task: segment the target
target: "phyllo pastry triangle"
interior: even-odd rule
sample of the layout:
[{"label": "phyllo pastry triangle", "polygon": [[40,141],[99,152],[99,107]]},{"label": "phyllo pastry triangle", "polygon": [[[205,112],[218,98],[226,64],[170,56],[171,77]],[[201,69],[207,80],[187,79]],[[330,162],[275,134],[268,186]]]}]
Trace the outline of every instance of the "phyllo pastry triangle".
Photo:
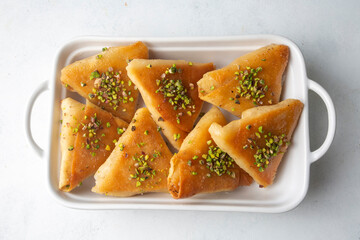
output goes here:
[{"label": "phyllo pastry triangle", "polygon": [[136,109],[137,99],[139,94],[134,85],[127,76],[126,67],[131,60],[137,58],[148,58],[148,49],[141,41],[128,46],[103,48],[103,52],[96,55],[73,63],[62,69],[61,74],[61,83],[70,90],[78,92],[79,94],[93,103],[103,108],[114,115],[128,122],[132,119]]},{"label": "phyllo pastry triangle", "polygon": [[226,110],[239,117],[244,110],[258,106],[275,104],[279,102],[282,86],[282,77],[288,62],[289,54],[289,48],[284,45],[270,45],[247,54],[238,58],[225,67],[208,73],[198,82],[199,90],[199,95],[202,100],[209,102]]},{"label": "phyllo pastry triangle", "polygon": [[234,121],[223,127],[216,123],[212,124],[209,131],[215,142],[234,159],[239,166],[243,169],[260,185],[264,187],[272,184],[276,174],[279,165],[290,143],[291,138],[303,108],[303,104],[300,100],[288,99],[275,105],[253,108],[243,112],[242,119]]},{"label": "phyllo pastry triangle", "polygon": [[170,165],[170,159],[172,155],[158,130],[157,126],[151,117],[149,112],[145,107],[137,110],[134,117],[125,133],[120,137],[114,150],[104,164],[98,170],[95,175],[96,184],[91,191],[98,193],[115,196],[125,197],[148,192],[167,192],[167,177]]},{"label": "phyllo pastry triangle", "polygon": [[179,60],[145,60],[135,59],[127,67],[128,74],[130,78],[137,86],[143,98],[145,103],[157,124],[163,129],[163,133],[175,148],[179,149],[183,140],[193,127],[203,105],[203,101],[199,99],[197,88],[197,82],[205,73],[214,69],[213,63],[195,63]]},{"label": "phyllo pastry triangle", "polygon": [[70,191],[81,183],[85,179],[94,173],[106,160],[115,146],[115,144],[120,135],[125,131],[128,125],[125,121],[115,117],[109,113],[89,102],[85,105],[69,98],[63,100],[61,106],[63,113],[61,139],[60,141],[61,145],[62,157],[59,188],[64,191]]},{"label": "phyllo pastry triangle", "polygon": [[253,181],[249,175],[237,166],[234,160],[226,153],[219,148],[212,139],[208,131],[211,124],[215,123],[221,126],[227,124],[226,120],[218,108],[214,107],[203,116],[196,126],[185,139],[181,147],[179,152],[172,157],[168,180],[168,185],[169,191],[174,198],[184,198],[192,196],[199,193],[208,193],[233,190],[241,185],[250,185]]}]

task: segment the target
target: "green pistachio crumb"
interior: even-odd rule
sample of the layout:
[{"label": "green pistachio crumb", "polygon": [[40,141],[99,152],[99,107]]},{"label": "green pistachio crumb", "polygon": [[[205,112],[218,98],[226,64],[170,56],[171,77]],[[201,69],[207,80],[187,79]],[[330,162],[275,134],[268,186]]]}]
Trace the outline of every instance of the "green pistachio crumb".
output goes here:
[{"label": "green pistachio crumb", "polygon": [[174,134],[174,136],[173,136],[175,141],[179,140],[180,138],[180,133],[176,133],[178,134]]},{"label": "green pistachio crumb", "polygon": [[119,145],[120,151],[123,151],[125,146],[123,145],[125,144],[120,143]]},{"label": "green pistachio crumb", "polygon": [[258,129],[259,133],[263,133],[263,127],[261,125]]},{"label": "green pistachio crumb", "polygon": [[95,78],[99,78],[100,77],[100,73],[96,70],[94,71],[90,74],[90,80],[93,80]]}]

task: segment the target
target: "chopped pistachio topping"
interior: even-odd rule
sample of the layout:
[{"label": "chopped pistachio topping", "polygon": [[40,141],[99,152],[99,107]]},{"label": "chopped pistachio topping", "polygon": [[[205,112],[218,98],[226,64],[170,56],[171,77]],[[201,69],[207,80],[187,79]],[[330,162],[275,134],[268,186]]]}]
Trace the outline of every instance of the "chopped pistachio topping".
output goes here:
[{"label": "chopped pistachio topping", "polygon": [[123,145],[125,144],[121,143],[119,145],[120,151],[123,151],[125,146]]},{"label": "chopped pistachio topping", "polygon": [[150,68],[153,66],[150,64],[149,64],[145,67]]},{"label": "chopped pistachio topping", "polygon": [[197,172],[193,171],[190,173],[193,175],[197,175]]},{"label": "chopped pistachio topping", "polygon": [[98,59],[100,59],[104,56],[102,54],[98,54],[96,57]]},{"label": "chopped pistachio topping", "polygon": [[146,129],[144,132],[145,135],[148,135],[149,133],[148,129],[147,131]]},{"label": "chopped pistachio topping", "polygon": [[268,86],[266,85],[264,80],[257,77],[257,75],[262,69],[260,66],[255,69],[248,67],[247,66],[245,71],[238,71],[234,72],[235,77],[236,78],[234,79],[239,81],[239,86],[236,87],[237,91],[236,92],[235,98],[233,98],[236,104],[240,104],[240,102],[238,98],[243,97],[247,99],[252,99],[253,103],[256,105],[263,105],[262,98],[266,97],[264,96],[268,89]]},{"label": "chopped pistachio topping", "polygon": [[[223,174],[227,174],[230,176],[235,177],[235,172],[234,174],[231,170],[234,166],[234,161],[228,154],[223,151],[218,147],[211,145],[211,140],[210,140],[206,143],[211,146],[208,147],[208,153],[202,155],[202,159],[198,160],[201,165],[205,165],[210,171],[211,172],[215,172],[218,176],[222,176]],[[207,177],[211,177],[211,174],[210,176]]]},{"label": "chopped pistachio topping", "polygon": [[[161,75],[161,80],[156,80],[156,84],[160,87],[154,92],[163,94],[164,96],[173,107],[174,110],[184,110],[177,115],[177,123],[180,124],[180,118],[185,113],[190,116],[195,112],[195,106],[191,98],[189,97],[187,88],[185,87],[180,79],[175,80],[173,79],[168,79],[169,74],[181,73],[183,71],[179,68],[176,68],[176,64],[174,64],[169,68]],[[194,89],[194,84],[191,85],[189,84],[190,89]]]},{"label": "chopped pistachio topping", "polygon": [[142,147],[147,143],[142,142],[138,143],[137,142],[137,146],[140,148]]},{"label": "chopped pistachio topping", "polygon": [[136,179],[136,187],[140,187],[142,183],[143,182],[151,177],[152,179],[156,174],[156,170],[153,170],[150,166],[148,161],[152,162],[157,157],[152,158],[151,159],[149,155],[142,152],[142,154],[140,155],[136,154],[131,158],[135,161],[134,168],[135,172],[129,175],[131,179]]},{"label": "chopped pistachio topping", "polygon": [[85,87],[86,85],[87,84],[82,82],[80,83],[81,87]]},{"label": "chopped pistachio topping", "polygon": [[250,124],[246,126],[246,129],[249,130],[251,129],[251,125]]},{"label": "chopped pistachio topping", "polygon": [[124,133],[125,129],[125,128],[122,129],[118,127],[117,129],[117,133],[120,135]]},{"label": "chopped pistachio topping", "polygon": [[188,65],[191,66],[194,64],[190,61],[189,63],[188,61]]},{"label": "chopped pistachio topping", "polygon": [[107,122],[106,124],[107,128],[111,127],[111,126],[110,122]]},{"label": "chopped pistachio topping", "polygon": [[259,138],[263,137],[265,140],[265,146],[259,146],[256,141],[250,138],[246,141],[248,141],[248,144],[244,145],[242,149],[256,149],[256,153],[254,155],[255,162],[254,163],[260,172],[263,172],[268,166],[272,158],[278,155],[279,152],[281,147],[285,144],[287,145],[291,143],[286,140],[286,138],[285,134],[283,134],[279,136],[273,135],[270,131],[266,134],[264,134],[263,126],[258,127],[258,132],[254,132],[258,139]]},{"label": "chopped pistachio topping", "polygon": [[[98,150],[100,147],[101,138],[106,136],[105,135],[104,133],[100,135],[98,132],[101,129],[103,129],[102,123],[100,119],[98,119],[96,113],[94,115],[90,117],[90,115],[86,120],[89,122],[85,123],[81,123],[83,127],[82,128],[83,132],[84,130],[86,132],[81,137],[86,138],[85,143],[83,145],[86,149],[94,151]],[[95,152],[91,152],[91,156],[95,156]]]},{"label": "chopped pistachio topping", "polygon": [[103,47],[102,50],[103,52],[108,50],[108,48],[107,47]]},{"label": "chopped pistachio topping", "polygon": [[176,141],[180,139],[180,133],[176,133],[178,134],[174,134],[174,140]]},{"label": "chopped pistachio topping", "polygon": [[131,96],[130,98],[131,92],[125,88],[125,82],[121,78],[121,73],[112,71],[114,70],[110,67],[107,71],[101,74],[97,70],[92,72],[90,76],[90,80],[94,80],[94,87],[89,95],[90,98],[96,98],[100,101],[109,105],[116,111],[120,103],[124,103],[133,102],[134,100]]},{"label": "chopped pistachio topping", "polygon": [[100,77],[100,73],[96,70],[94,71],[90,74],[90,80],[93,80],[95,78],[99,78]]},{"label": "chopped pistachio topping", "polygon": [[263,127],[261,125],[258,129],[259,133],[263,133]]},{"label": "chopped pistachio topping", "polygon": [[214,90],[214,86],[212,86],[211,85],[210,90]]},{"label": "chopped pistachio topping", "polygon": [[162,128],[158,126],[157,129],[158,133],[159,132],[163,129]]},{"label": "chopped pistachio topping", "polygon": [[105,150],[110,151],[111,149],[109,145],[106,145]]},{"label": "chopped pistachio topping", "polygon": [[75,148],[73,146],[69,146],[68,150],[71,151]]}]

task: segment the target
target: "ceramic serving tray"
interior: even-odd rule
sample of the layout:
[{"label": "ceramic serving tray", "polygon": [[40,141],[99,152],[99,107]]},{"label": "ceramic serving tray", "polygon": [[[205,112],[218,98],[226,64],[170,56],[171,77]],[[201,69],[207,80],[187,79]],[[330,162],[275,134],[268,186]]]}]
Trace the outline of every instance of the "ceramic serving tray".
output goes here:
[{"label": "ceramic serving tray", "polygon": [[[67,207],[83,209],[161,209],[184,210],[235,211],[258,212],[283,212],[294,208],[302,201],[308,191],[310,164],[319,159],[328,149],[333,139],[335,131],[335,111],[331,99],[325,90],[315,82],[308,79],[302,54],[297,46],[289,40],[280,36],[266,35],[207,38],[129,38],[107,37],[82,37],[69,42],[62,47],[56,56],[53,72],[50,80],[39,87],[30,100],[27,115],[27,134],[30,142],[38,153],[46,160],[47,168],[47,185],[52,196],[59,202]],[[195,62],[213,62],[218,69],[228,64],[237,57],[272,43],[288,45],[290,49],[290,57],[287,69],[284,75],[284,83],[281,99],[293,98],[301,100],[304,104],[304,108],[289,149],[285,155],[279,168],[274,184],[266,188],[260,188],[255,183],[249,187],[240,187],[232,192],[225,192],[210,194],[201,194],[187,199],[175,200],[167,193],[152,193],[126,198],[119,198],[106,196],[93,193],[91,189],[94,185],[93,177],[88,178],[82,185],[69,193],[63,192],[58,189],[60,162],[61,157],[59,140],[61,111],[60,103],[63,98],[68,97],[84,102],[82,98],[75,93],[66,90],[60,83],[60,72],[62,68],[73,62],[98,53],[103,47],[127,45],[142,40],[149,48],[150,58],[157,59],[180,59]],[[314,152],[310,152],[308,111],[309,107],[308,96],[308,90],[314,91],[323,99],[328,111],[328,131],[327,136],[322,146]],[[30,129],[30,120],[32,108],[36,98],[45,90],[51,91],[52,108],[49,113],[51,117],[48,145],[42,148],[37,145],[32,136]],[[229,121],[236,119],[233,115],[223,110],[223,112]],[[202,112],[209,110],[210,104],[205,103]],[[145,106],[140,98],[138,107]]]}]

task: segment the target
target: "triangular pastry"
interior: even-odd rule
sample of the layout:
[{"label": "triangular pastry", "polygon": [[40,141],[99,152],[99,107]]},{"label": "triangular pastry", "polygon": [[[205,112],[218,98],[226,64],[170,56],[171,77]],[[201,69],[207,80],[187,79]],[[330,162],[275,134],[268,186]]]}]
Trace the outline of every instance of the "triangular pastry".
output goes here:
[{"label": "triangular pastry", "polygon": [[274,45],[274,44],[256,50],[238,58],[225,67],[205,74],[203,78],[198,83],[199,91],[199,95],[201,99],[224,109],[239,117],[244,110],[257,106],[261,106],[275,104],[279,102],[282,86],[282,77],[288,62],[289,54],[289,48],[284,45]]},{"label": "triangular pastry", "polygon": [[253,181],[249,175],[236,165],[233,159],[219,148],[217,146],[212,139],[208,131],[211,124],[216,123],[223,127],[227,122],[220,110],[216,107],[214,107],[203,116],[196,126],[185,139],[178,153],[172,157],[168,180],[168,185],[169,191],[174,198],[184,198],[192,196],[199,193],[208,193],[233,190],[241,185],[250,185]]},{"label": "triangular pastry", "polygon": [[93,103],[103,108],[114,115],[128,122],[132,119],[136,109],[137,99],[139,94],[134,85],[127,76],[126,67],[131,60],[137,58],[148,58],[148,49],[141,41],[128,46],[103,48],[103,52],[96,55],[73,63],[62,69],[61,74],[61,83],[70,90],[78,92],[79,94]]},{"label": "triangular pastry", "polygon": [[272,184],[281,160],[289,145],[292,135],[302,111],[304,105],[301,101],[293,99],[288,99],[275,105],[269,106],[264,106],[250,109],[243,112],[242,119],[233,121],[223,127],[216,123],[212,124],[209,131],[215,142],[234,159],[239,166],[244,170],[260,185],[264,187]]},{"label": "triangular pastry", "polygon": [[167,192],[167,177],[170,165],[170,159],[172,155],[158,130],[157,126],[151,117],[149,112],[145,107],[137,110],[134,117],[125,133],[119,139],[117,145],[114,150],[106,161],[98,170],[95,175],[96,184],[91,191],[98,193],[115,196],[125,197],[148,192]]},{"label": "triangular pastry", "polygon": [[197,82],[205,73],[214,69],[213,63],[195,63],[179,60],[147,60],[135,59],[127,66],[128,75],[138,88],[143,98],[145,103],[157,124],[163,129],[163,133],[175,148],[179,149],[183,140],[193,127],[194,123],[198,116],[202,107],[203,101],[199,99],[197,88]]},{"label": "triangular pastry", "polygon": [[67,98],[62,101],[62,106],[63,114],[61,140],[62,159],[59,186],[62,191],[70,191],[81,183],[85,179],[94,173],[105,161],[115,146],[116,142],[119,137],[126,129],[128,125],[125,121],[115,117],[93,104],[89,102],[85,105],[77,102],[73,99]]}]

